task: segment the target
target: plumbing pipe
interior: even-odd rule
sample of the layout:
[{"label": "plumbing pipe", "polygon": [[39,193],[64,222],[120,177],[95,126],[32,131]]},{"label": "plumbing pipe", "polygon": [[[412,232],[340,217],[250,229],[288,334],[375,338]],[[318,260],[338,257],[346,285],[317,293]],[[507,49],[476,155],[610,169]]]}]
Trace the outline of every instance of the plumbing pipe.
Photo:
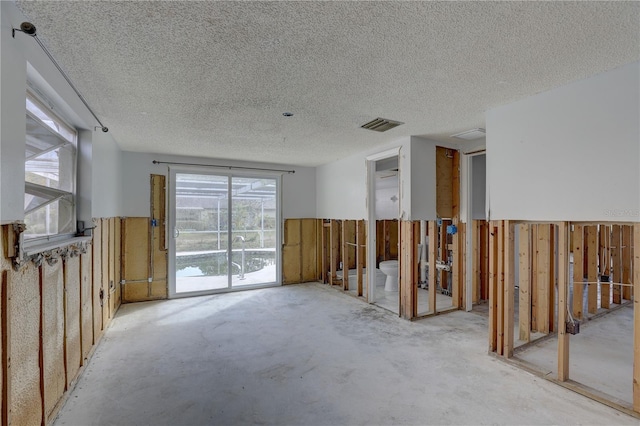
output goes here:
[{"label": "plumbing pipe", "polygon": [[427,224],[426,220],[420,220],[420,249],[420,283],[426,283],[427,277],[427,241],[426,237],[427,229]]}]

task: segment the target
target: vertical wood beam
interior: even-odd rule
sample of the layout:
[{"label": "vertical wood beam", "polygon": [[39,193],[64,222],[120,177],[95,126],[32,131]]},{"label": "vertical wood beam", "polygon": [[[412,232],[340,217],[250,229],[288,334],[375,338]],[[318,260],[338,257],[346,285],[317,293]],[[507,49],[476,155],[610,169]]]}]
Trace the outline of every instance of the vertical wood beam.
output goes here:
[{"label": "vertical wood beam", "polygon": [[11,385],[12,378],[11,363],[11,326],[11,284],[8,275],[8,271],[4,270],[1,274],[1,306],[2,348],[2,373],[3,377],[2,384],[2,401],[1,424],[6,425],[11,425],[11,404],[10,404],[12,392]]},{"label": "vertical wood beam", "polygon": [[[600,254],[599,261],[600,275],[609,276],[610,272],[611,259],[610,250],[610,245],[611,231],[609,225],[600,225],[599,239],[600,243]],[[610,285],[607,280],[606,282],[601,282],[601,307],[605,309],[610,309]]]},{"label": "vertical wood beam", "polygon": [[519,239],[519,340],[530,342],[531,316],[531,298],[530,287],[531,279],[531,262],[530,239],[529,225],[525,224],[518,225]]},{"label": "vertical wood beam", "polygon": [[452,305],[455,309],[460,307],[460,301],[461,273],[463,269],[460,242],[460,238],[462,226],[456,218],[451,223],[458,228],[458,232],[452,235],[452,258],[451,287],[450,292],[451,290]]},{"label": "vertical wood beam", "polygon": [[[440,260],[445,263],[447,263],[447,253],[448,249],[446,229],[448,222],[447,220],[442,220],[440,230]],[[442,289],[448,289],[447,271],[441,269],[440,274],[440,284]]]},{"label": "vertical wood beam", "polygon": [[332,219],[330,223],[330,269],[329,284],[334,285],[337,278],[337,259],[339,255],[339,226],[338,221]]},{"label": "vertical wood beam", "polygon": [[481,284],[481,298],[485,300],[489,299],[489,236],[489,223],[486,221],[481,221],[481,227],[480,248],[481,256],[480,278]]},{"label": "vertical wood beam", "polygon": [[531,331],[537,332],[538,330],[538,289],[538,225],[533,223],[530,227],[531,249],[531,283],[530,287],[531,299]]},{"label": "vertical wood beam", "polygon": [[494,220],[489,223],[489,283],[489,331],[488,335],[489,339],[489,352],[493,352],[497,351],[497,324],[498,302],[497,298],[498,294],[497,288],[498,276],[498,233],[496,223]]},{"label": "vertical wood beam", "polygon": [[438,237],[438,231],[436,221],[431,220],[428,224],[428,242],[429,240],[428,266],[429,300],[428,299],[429,312],[435,314],[436,312],[436,290],[437,292],[436,256],[438,249],[437,243]]},{"label": "vertical wood beam", "polygon": [[[622,245],[622,265],[623,263],[622,280],[622,284],[632,284],[632,239],[633,227],[629,225],[624,225],[622,229],[622,236],[623,240]],[[622,296],[624,300],[631,300],[631,286],[624,286],[622,292]]]},{"label": "vertical wood beam", "polygon": [[573,293],[572,314],[575,319],[579,320],[583,319],[584,280],[584,229],[583,225],[574,224],[573,239],[574,250],[573,253]]},{"label": "vertical wood beam", "polygon": [[503,319],[504,323],[504,357],[509,358],[513,357],[514,341],[514,323],[515,319],[514,315],[515,295],[514,268],[514,237],[513,226],[510,221],[504,221],[504,253],[505,257],[504,264],[504,274],[505,278],[504,287],[504,315]]},{"label": "vertical wood beam", "polygon": [[323,220],[321,218],[321,249],[320,253],[321,257],[321,279],[323,283],[328,283],[327,270],[328,242],[327,235],[327,231]]},{"label": "vertical wood beam", "polygon": [[597,283],[598,279],[597,263],[598,259],[597,230],[597,226],[586,226],[586,232],[587,262],[588,267],[587,271],[588,281],[588,311],[591,315],[597,313],[598,305],[598,287]]},{"label": "vertical wood beam", "polygon": [[505,238],[504,221],[498,221],[498,262],[497,285],[497,353],[499,355],[503,355],[504,347],[504,293],[505,271],[504,267],[505,265]]},{"label": "vertical wood beam", "polygon": [[349,221],[343,219],[342,223],[341,236],[342,248],[341,252],[342,256],[342,287],[344,291],[349,291],[349,262],[348,229],[348,225]]},{"label": "vertical wood beam", "polygon": [[364,248],[365,240],[364,236],[365,226],[365,220],[358,220],[356,223],[356,263],[357,285],[357,292],[358,296],[363,296],[363,275],[362,273],[365,261],[365,252]]},{"label": "vertical wood beam", "polygon": [[[621,245],[621,225],[612,225],[612,234],[610,250],[611,250],[612,264],[612,268],[613,282],[622,283],[622,268]],[[620,304],[622,295],[620,285],[613,285],[613,303]]]},{"label": "vertical wood beam", "polygon": [[555,332],[555,309],[556,303],[555,299],[556,293],[556,235],[555,237],[556,229],[556,225],[552,224],[550,225],[545,225],[549,227],[549,246],[550,244],[549,253],[549,294],[548,307],[549,305],[548,314],[549,332]]},{"label": "vertical wood beam", "polygon": [[539,224],[537,231],[538,237],[537,248],[538,252],[537,271],[537,290],[538,294],[537,301],[537,328],[539,332],[547,334],[550,332],[548,317],[551,307],[549,306],[551,289],[550,284],[550,226],[545,224]]},{"label": "vertical wood beam", "polygon": [[[640,413],[640,298],[635,296],[640,295],[640,250],[635,250],[633,258],[634,262],[633,275],[633,279],[634,299],[633,303],[634,309],[634,325],[633,329],[634,336],[633,340],[634,350],[633,379],[633,410]],[[637,223],[632,226],[633,232],[633,239],[634,247],[640,247],[640,223]]]},{"label": "vertical wood beam", "polygon": [[558,323],[558,364],[557,379],[560,381],[566,381],[569,377],[569,336],[566,332],[566,319],[568,308],[567,299],[568,301],[568,286],[569,246],[569,226],[567,222],[563,222],[558,225]]},{"label": "vertical wood beam", "polygon": [[480,299],[480,249],[479,230],[480,222],[473,219],[471,228],[472,236],[472,280],[472,303],[478,303]]}]

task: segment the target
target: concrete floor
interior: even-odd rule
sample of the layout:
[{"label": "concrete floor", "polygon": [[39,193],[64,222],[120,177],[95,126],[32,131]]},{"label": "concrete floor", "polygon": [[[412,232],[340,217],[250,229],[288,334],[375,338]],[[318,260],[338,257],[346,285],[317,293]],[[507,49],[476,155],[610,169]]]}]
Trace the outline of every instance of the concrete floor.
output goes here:
[{"label": "concrete floor", "polygon": [[[581,323],[579,334],[570,337],[570,379],[603,392],[629,405],[633,399],[633,306],[630,304],[626,306],[595,319]],[[517,357],[526,361],[545,371],[557,372],[557,336],[528,347],[517,353]]]},{"label": "concrete floor", "polygon": [[487,324],[485,316],[460,311],[415,322],[404,321],[389,312],[337,292],[325,285],[313,283],[211,296],[123,305],[56,421],[55,425],[136,425],[277,424],[282,425],[405,424],[639,424],[637,420],[487,355]]}]

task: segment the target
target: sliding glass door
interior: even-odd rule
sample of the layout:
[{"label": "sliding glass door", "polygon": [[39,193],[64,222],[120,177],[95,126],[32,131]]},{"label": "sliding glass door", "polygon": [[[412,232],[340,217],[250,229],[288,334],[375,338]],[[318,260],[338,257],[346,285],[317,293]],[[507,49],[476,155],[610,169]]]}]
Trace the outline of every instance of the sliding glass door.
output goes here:
[{"label": "sliding glass door", "polygon": [[279,177],[225,175],[203,172],[173,171],[171,175],[171,224],[173,231],[171,245],[171,275],[170,292],[172,296],[203,294],[268,285],[278,284],[279,196]]}]

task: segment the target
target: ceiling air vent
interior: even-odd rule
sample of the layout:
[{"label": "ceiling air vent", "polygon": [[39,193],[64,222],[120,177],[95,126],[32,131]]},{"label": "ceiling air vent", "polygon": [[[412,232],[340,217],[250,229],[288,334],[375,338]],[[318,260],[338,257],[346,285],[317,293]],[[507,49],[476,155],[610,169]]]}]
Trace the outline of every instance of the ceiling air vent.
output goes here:
[{"label": "ceiling air vent", "polygon": [[474,129],[463,132],[456,134],[450,136],[454,138],[465,140],[473,140],[483,138],[487,135],[485,129],[479,128],[475,128],[477,129]]},{"label": "ceiling air vent", "polygon": [[362,128],[378,132],[384,132],[388,130],[392,129],[405,123],[392,120],[381,118],[377,118],[361,126]]}]

